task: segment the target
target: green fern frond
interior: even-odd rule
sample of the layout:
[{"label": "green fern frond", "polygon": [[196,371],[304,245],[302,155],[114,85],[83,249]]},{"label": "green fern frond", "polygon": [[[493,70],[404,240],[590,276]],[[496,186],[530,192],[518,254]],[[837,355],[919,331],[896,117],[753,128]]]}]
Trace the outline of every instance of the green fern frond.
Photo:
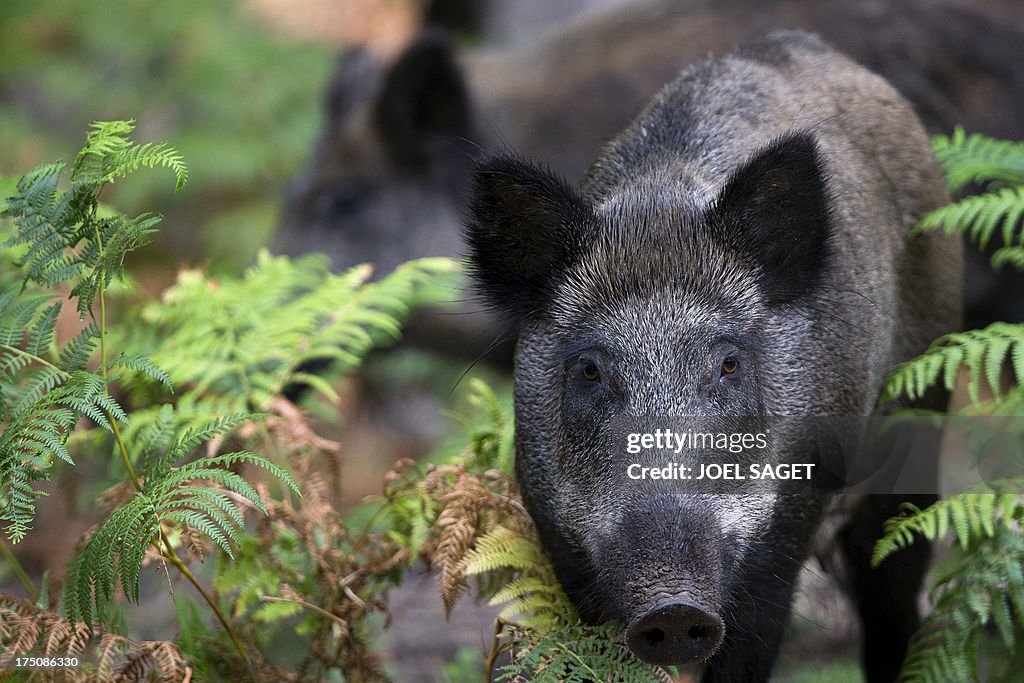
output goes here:
[{"label": "green fern frond", "polygon": [[[31,489],[32,483],[49,479],[48,470],[57,459],[74,465],[65,443],[79,416],[87,416],[105,429],[111,429],[108,415],[121,422],[127,419],[123,409],[106,392],[106,384],[100,376],[83,371],[65,372],[52,365],[44,364],[37,371],[19,373],[24,380],[18,395],[6,396],[0,416],[5,423],[0,435],[0,518],[7,523],[7,534],[15,543],[23,538],[34,516],[34,499],[39,496]],[[11,367],[9,360],[3,366]],[[18,351],[23,357],[29,355]]]},{"label": "green fern frond", "polygon": [[927,389],[941,380],[943,386],[950,391],[954,388],[959,371],[963,366],[968,369],[970,399],[975,404],[980,402],[980,390],[983,376],[996,398],[1002,395],[1000,375],[1004,362],[1009,359],[1018,384],[1024,381],[1024,324],[997,322],[981,330],[974,330],[946,335],[933,342],[927,351],[919,357],[901,365],[890,375],[879,400],[879,406],[903,396],[913,400],[922,397]]},{"label": "green fern frond", "polygon": [[514,428],[510,411],[503,405],[494,392],[485,382],[478,378],[472,378],[469,382],[469,404],[482,414],[483,419],[470,419],[457,415],[452,415],[470,430],[470,448],[474,456],[474,466],[482,471],[494,468],[498,469],[507,475],[513,476],[514,464]]},{"label": "green fern frond", "polygon": [[[67,269],[79,262],[85,264],[86,268],[71,290],[70,295],[78,300],[79,312],[88,315],[91,304],[115,278],[120,279],[124,277],[124,259],[126,254],[147,245],[161,217],[145,214],[133,218],[118,215],[93,221],[77,238],[85,241],[83,246],[78,251],[74,261],[66,265]],[[53,276],[61,275],[61,270],[53,270]]]},{"label": "green fern frond", "polygon": [[[265,469],[299,494],[298,486],[287,472],[262,457],[245,451],[200,459],[174,467],[150,468],[141,491],[103,522],[73,561],[65,591],[65,604],[70,618],[93,624],[102,607],[111,600],[115,582],[119,580],[125,597],[134,602],[138,602],[139,576],[146,549],[158,540],[162,525],[179,525],[193,529],[208,537],[230,557],[243,529],[243,517],[223,490],[233,491],[264,512],[267,508],[260,494],[240,475],[227,468],[240,462]],[[218,434],[217,429],[192,431],[175,444],[188,443],[199,433]]]},{"label": "green fern frond", "polygon": [[68,342],[60,352],[58,365],[69,372],[85,369],[99,341],[99,326],[97,322],[93,321]]},{"label": "green fern frond", "polygon": [[[14,287],[0,290],[0,315],[5,315],[11,305],[23,291],[23,288],[19,287]],[[9,339],[7,343],[11,343]]]},{"label": "green fern frond", "polygon": [[[130,351],[144,351],[174,379],[183,399],[202,401],[215,397],[223,400],[226,413],[267,410],[286,385],[304,381],[330,400],[337,397],[332,387],[305,374],[302,366],[312,360],[334,360],[337,370],[353,371],[371,349],[393,339],[408,308],[423,300],[424,292],[454,278],[458,266],[450,259],[426,259],[406,264],[376,282],[367,282],[371,269],[362,265],[339,275],[330,274],[327,260],[317,256],[293,260],[261,252],[255,265],[240,279],[214,279],[197,270],[183,271],[161,300],[144,307],[140,323],[130,335],[115,342]],[[179,348],[190,348],[190,354],[178,353]]]},{"label": "green fern frond", "polygon": [[238,413],[232,415],[220,416],[196,427],[189,428],[182,437],[178,439],[168,451],[169,457],[175,458],[187,455],[201,444],[207,442],[216,437],[220,437],[228,434],[247,422],[258,418],[258,415],[246,413]]},{"label": "green fern frond", "polygon": [[159,409],[154,418],[141,433],[138,440],[143,454],[150,454],[170,450],[175,440],[175,408],[166,403]]},{"label": "green fern frond", "polygon": [[159,532],[159,519],[148,495],[139,493],[101,524],[72,563],[64,592],[64,603],[69,619],[92,625],[96,614],[103,605],[110,602],[116,578],[119,578],[126,597],[138,602],[138,579],[141,568],[140,541],[142,553]]},{"label": "green fern frond", "polygon": [[[238,508],[224,492],[218,489],[205,486],[181,486],[175,495],[182,497],[186,505],[194,506],[209,514],[211,518],[220,519],[230,518],[239,529],[244,528],[244,519]],[[222,518],[222,514],[227,516]]]},{"label": "green fern frond", "polygon": [[[167,491],[160,499],[162,503],[169,504],[178,494],[176,488],[181,486],[188,482],[205,480],[216,484],[234,492],[249,500],[252,504],[262,511],[266,511],[261,497],[252,485],[241,476],[231,471],[212,467],[204,467],[202,460],[173,469],[159,481],[159,485],[168,487]],[[274,467],[268,462],[258,456],[252,455],[253,464],[266,464],[268,469]]]},{"label": "green fern frond", "polygon": [[5,462],[6,476],[6,484],[4,494],[0,502],[0,513],[6,523],[5,532],[10,539],[16,543],[23,539],[31,529],[31,523],[35,515],[35,500],[43,494],[33,487],[33,482],[41,480],[40,476],[31,476],[36,473],[31,469],[23,467],[10,467]]},{"label": "green fern frond", "polygon": [[133,218],[117,215],[98,216],[98,197],[105,184],[140,167],[168,166],[174,170],[180,187],[186,176],[180,156],[164,145],[138,145],[127,138],[133,128],[132,122],[95,123],[71,171],[71,188],[61,192],[60,182],[65,166],[61,162],[40,166],[22,177],[0,213],[15,229],[3,243],[5,257],[14,257],[21,285],[13,288],[7,278],[0,294],[0,517],[13,541],[21,540],[34,518],[35,482],[46,481],[55,460],[73,464],[66,442],[80,417],[86,417],[104,430],[114,430],[113,422],[127,422],[127,413],[107,391],[108,370],[125,367],[169,385],[169,377],[141,355],[124,355],[106,363],[94,373],[86,370],[104,330],[97,319],[60,348],[54,335],[64,295],[70,293],[82,318],[92,314],[95,303],[109,284],[123,273],[125,255],[146,241],[160,218],[146,214]]},{"label": "green fern frond", "polygon": [[216,544],[228,557],[234,559],[234,554],[230,545],[237,543],[239,536],[238,532],[231,526],[221,512],[209,506],[203,506],[200,502],[197,506],[203,509],[191,509],[186,507],[169,510],[163,514],[163,519],[168,522],[176,523],[199,531]]},{"label": "green fern frond", "polygon": [[634,656],[625,644],[620,625],[612,623],[598,627],[566,626],[532,641],[520,639],[521,646],[512,648],[512,662],[501,669],[498,681],[512,681],[529,680],[538,683],[588,683],[592,681],[605,681],[615,683],[666,683],[676,679],[663,669],[645,664]]},{"label": "green fern frond", "polygon": [[1000,269],[1005,265],[1009,265],[1015,269],[1024,271],[1024,247],[1018,246],[1009,246],[1000,248],[992,254],[991,261],[993,268]]},{"label": "green fern frond", "polygon": [[142,167],[166,167],[174,172],[176,180],[176,190],[180,190],[187,180],[187,168],[180,154],[164,143],[136,145],[127,138],[134,130],[134,120],[121,121],[95,122],[91,125],[92,131],[87,134],[86,144],[78,154],[73,167],[72,178],[73,182],[92,185],[106,184],[135,171]]},{"label": "green fern frond", "polygon": [[31,355],[40,356],[49,352],[54,340],[56,323],[62,307],[61,302],[56,302],[44,310],[29,329],[27,335],[24,346],[25,352]]},{"label": "green fern frond", "polygon": [[[228,467],[240,464],[245,464],[262,469],[286,485],[295,495],[301,495],[301,491],[298,485],[285,470],[266,459],[262,457],[246,451],[241,451],[209,457],[196,463],[202,463],[204,467],[218,466],[223,467]],[[257,500],[252,500],[253,504],[258,504]]]},{"label": "green fern frond", "polygon": [[135,354],[122,354],[99,367],[98,371],[120,368],[127,368],[145,376],[159,383],[169,390],[174,389],[169,375],[146,357]]},{"label": "green fern frond", "polygon": [[[972,537],[969,549],[957,549],[937,568],[930,598],[933,609],[911,641],[901,673],[900,681],[920,683],[944,683],[948,681],[982,681],[979,669],[979,646],[990,628],[1007,651],[1014,653],[1024,633],[1018,617],[1024,613],[1024,539],[1018,529],[997,523],[991,536]],[[985,680],[1012,680],[1019,671],[1014,671],[1012,657],[986,662]]]},{"label": "green fern frond", "polygon": [[952,528],[962,549],[967,549],[972,539],[993,537],[999,525],[1012,528],[1024,518],[1024,496],[1019,492],[1024,483],[1023,479],[995,483],[988,489],[976,491],[967,491],[937,502],[922,511],[907,505],[908,516],[896,517],[887,521],[883,538],[876,545],[872,562],[876,566],[892,553],[911,544],[918,533],[931,542],[942,537]]},{"label": "green fern frond", "polygon": [[526,576],[512,580],[490,598],[489,604],[497,605],[519,599],[531,593],[537,593],[543,595],[555,595],[557,584],[553,585],[533,576]]},{"label": "green fern frond", "polygon": [[507,620],[516,617],[516,623],[542,633],[579,621],[574,608],[558,582],[549,562],[541,550],[536,540],[501,526],[477,539],[474,547],[466,555],[464,572],[469,576],[487,573],[513,577],[489,599],[492,606],[508,602],[499,617]]},{"label": "green fern frond", "polygon": [[146,214],[133,218],[118,215],[97,218],[98,194],[107,183],[143,166],[167,166],[175,172],[178,189],[184,183],[187,173],[178,153],[164,145],[139,145],[127,138],[134,126],[130,121],[96,122],[71,171],[71,190],[60,192],[59,181],[65,165],[61,162],[41,166],[26,175],[18,182],[16,195],[7,200],[0,217],[13,219],[18,230],[3,243],[5,247],[27,246],[27,252],[17,260],[25,279],[49,288],[68,281],[74,284],[70,294],[78,299],[77,308],[84,315],[88,314],[100,289],[122,273],[125,254],[145,243],[159,221],[159,217]]},{"label": "green fern frond", "polygon": [[0,301],[0,345],[7,347],[13,347],[20,346],[32,320],[37,317],[45,304],[52,302],[54,297],[50,295],[37,293],[26,293],[19,296],[21,289],[3,292]]},{"label": "green fern frond", "polygon": [[42,276],[54,262],[62,257],[65,250],[76,245],[69,243],[69,235],[76,225],[83,221],[84,217],[68,215],[71,204],[71,193],[59,194],[58,183],[64,167],[62,161],[38,167],[21,178],[17,185],[17,194],[7,199],[0,217],[12,219],[18,229],[2,245],[9,248],[27,244],[29,250],[15,263],[23,270],[25,279],[30,279],[52,285],[56,282]]},{"label": "green fern frond", "polygon": [[[53,399],[46,395],[70,379],[71,375],[54,366],[45,364],[40,366],[30,366],[25,370],[21,372],[18,378],[21,382],[16,391],[11,392],[3,412],[12,422],[36,408],[45,408],[53,405],[53,401],[47,399],[44,403],[44,398]],[[30,363],[40,359],[25,353],[22,357],[29,359]]]},{"label": "green fern frond", "polygon": [[1024,143],[993,139],[977,133],[967,136],[962,126],[957,126],[951,136],[938,135],[932,138],[932,146],[938,160],[945,172],[947,187],[951,193],[957,193],[969,184],[984,184],[996,182],[1017,185],[1024,184]]},{"label": "green fern frond", "polygon": [[575,614],[557,581],[548,581],[533,577],[525,577],[512,581],[490,599],[489,604],[496,606],[507,603],[500,613],[498,618],[514,621],[521,626],[543,633],[553,630],[563,625]]},{"label": "green fern frond", "polygon": [[946,234],[967,234],[971,240],[984,250],[998,229],[1004,244],[1008,246],[1021,243],[1024,235],[1021,231],[1022,223],[1021,219],[1024,214],[1024,187],[1020,186],[1004,187],[997,191],[969,197],[957,202],[940,208],[928,213],[914,230],[915,234],[928,230],[942,228]]},{"label": "green fern frond", "polygon": [[497,527],[494,531],[478,539],[474,548],[467,554],[465,571],[468,576],[503,569],[530,569],[535,567],[538,560],[544,560],[535,542],[504,527]]}]

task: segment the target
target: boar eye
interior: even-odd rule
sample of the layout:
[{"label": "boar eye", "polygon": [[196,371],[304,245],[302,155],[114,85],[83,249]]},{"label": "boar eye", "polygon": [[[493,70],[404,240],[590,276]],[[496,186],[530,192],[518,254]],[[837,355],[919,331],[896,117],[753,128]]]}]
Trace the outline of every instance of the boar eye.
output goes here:
[{"label": "boar eye", "polygon": [[587,359],[581,359],[581,374],[584,379],[591,382],[599,381],[601,376],[599,368],[594,361]]},{"label": "boar eye", "polygon": [[321,219],[335,223],[344,221],[351,218],[360,211],[367,196],[368,189],[361,184],[355,183],[346,183],[330,188],[330,192],[324,192],[317,197],[313,206],[318,215]]},{"label": "boar eye", "polygon": [[329,217],[334,218],[344,218],[358,211],[364,199],[364,193],[354,188],[347,188],[349,189],[339,191],[330,199],[327,211]]},{"label": "boar eye", "polygon": [[722,376],[733,375],[739,368],[739,361],[733,356],[728,356],[722,361],[721,372]]}]

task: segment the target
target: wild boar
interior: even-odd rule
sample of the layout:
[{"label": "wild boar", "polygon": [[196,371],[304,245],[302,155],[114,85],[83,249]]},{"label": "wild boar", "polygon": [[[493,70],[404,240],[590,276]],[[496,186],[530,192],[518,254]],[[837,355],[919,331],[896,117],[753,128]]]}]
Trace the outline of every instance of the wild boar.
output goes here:
[{"label": "wild boar", "polygon": [[[606,145],[576,188],[543,165],[509,153],[484,158],[475,166],[466,229],[473,275],[487,301],[518,333],[515,361],[516,470],[522,494],[562,584],[586,620],[621,620],[630,649],[649,663],[662,664],[705,663],[705,681],[767,680],[778,650],[799,571],[830,503],[828,496],[787,493],[782,489],[755,495],[694,495],[624,490],[609,473],[615,419],[625,417],[864,416],[871,414],[888,371],[960,324],[961,258],[959,241],[938,234],[907,238],[920,216],[947,201],[939,169],[913,107],[887,83],[808,33],[780,32],[683,69],[623,132]],[[840,534],[863,627],[865,667],[870,681],[894,681],[917,618],[916,602],[928,558],[925,546],[873,571],[869,565],[871,542],[881,534],[883,520],[895,514],[898,498],[864,496]],[[805,448],[796,439],[780,448]]]}]

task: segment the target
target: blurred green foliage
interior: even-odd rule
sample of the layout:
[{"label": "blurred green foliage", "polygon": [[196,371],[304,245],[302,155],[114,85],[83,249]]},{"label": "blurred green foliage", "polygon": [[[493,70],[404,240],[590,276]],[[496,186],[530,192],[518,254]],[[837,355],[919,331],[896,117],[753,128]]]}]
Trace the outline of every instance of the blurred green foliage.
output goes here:
[{"label": "blurred green foliage", "polygon": [[193,182],[176,196],[161,178],[143,174],[136,183],[116,185],[105,198],[130,214],[158,205],[165,217],[160,248],[174,255],[169,265],[206,257],[214,270],[237,272],[250,263],[258,248],[269,240],[276,224],[279,201],[287,181],[299,171],[309,153],[321,117],[320,94],[336,49],[278,35],[260,23],[240,0],[179,0],[175,2],[107,0],[3,0],[0,4],[0,170],[0,175],[14,175],[47,159],[70,158],[80,143],[80,133],[90,121],[137,118],[141,139],[170,139],[189,162]]}]

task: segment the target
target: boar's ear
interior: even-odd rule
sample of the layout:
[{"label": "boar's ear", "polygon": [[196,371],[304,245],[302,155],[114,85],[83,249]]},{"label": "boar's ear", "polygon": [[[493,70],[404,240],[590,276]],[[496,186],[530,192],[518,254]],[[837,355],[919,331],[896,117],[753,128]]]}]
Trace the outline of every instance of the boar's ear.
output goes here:
[{"label": "boar's ear", "polygon": [[593,225],[594,215],[588,203],[562,179],[547,169],[512,156],[497,156],[479,162],[476,168],[465,233],[470,252],[471,272],[488,303],[517,322],[540,314],[552,297],[561,272],[578,260],[586,246],[586,237]]},{"label": "boar's ear", "polygon": [[374,108],[375,120],[387,150],[394,161],[404,166],[421,167],[429,161],[429,147],[443,136],[468,134],[470,123],[470,106],[465,83],[448,42],[440,31],[428,30],[420,34],[407,48],[387,74]]},{"label": "boar's ear", "polygon": [[370,101],[372,97],[372,88],[382,67],[363,47],[353,47],[342,52],[337,59],[326,91],[325,106],[328,126],[340,127],[359,103]]},{"label": "boar's ear", "polygon": [[724,240],[760,272],[762,289],[772,304],[788,303],[811,289],[819,278],[828,257],[831,232],[830,209],[825,168],[813,136],[809,133],[792,133],[776,139],[734,172],[721,191],[711,210],[712,224]]}]

